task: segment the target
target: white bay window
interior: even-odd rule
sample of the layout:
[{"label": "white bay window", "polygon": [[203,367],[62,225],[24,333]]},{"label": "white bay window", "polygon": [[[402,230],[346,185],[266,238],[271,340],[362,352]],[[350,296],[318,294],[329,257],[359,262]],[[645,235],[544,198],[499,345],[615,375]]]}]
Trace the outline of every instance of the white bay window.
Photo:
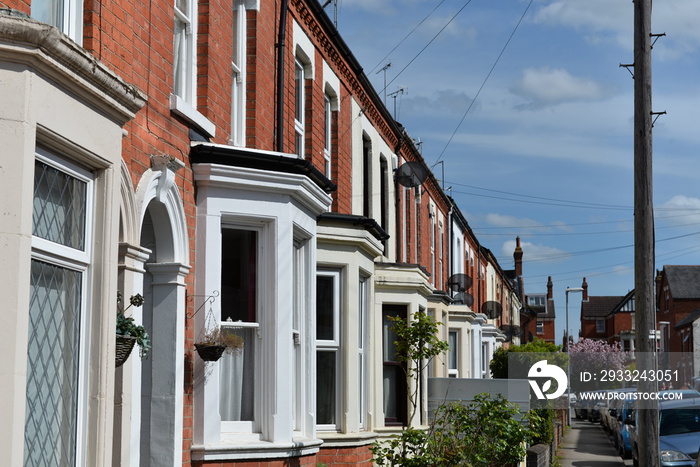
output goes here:
[{"label": "white bay window", "polygon": [[338,415],[340,406],[339,402],[340,352],[340,271],[319,271],[317,275],[316,322],[317,374],[316,382],[317,390],[316,419],[320,429],[335,429],[339,422]]},{"label": "white bay window", "polygon": [[87,289],[87,274],[91,251],[90,246],[92,215],[92,174],[42,151],[36,155],[34,185],[28,348],[27,353],[26,410],[24,460],[26,465],[67,466],[80,465],[84,434],[81,429],[85,412],[85,378],[78,369],[86,367],[84,347],[88,336],[85,312]]}]

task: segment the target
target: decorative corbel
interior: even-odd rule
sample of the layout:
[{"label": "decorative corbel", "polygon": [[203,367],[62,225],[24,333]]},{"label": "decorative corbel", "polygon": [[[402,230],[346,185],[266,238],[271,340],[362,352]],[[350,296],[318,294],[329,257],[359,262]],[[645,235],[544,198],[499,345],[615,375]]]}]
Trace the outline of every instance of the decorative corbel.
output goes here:
[{"label": "decorative corbel", "polygon": [[159,171],[160,175],[157,182],[156,197],[161,203],[165,202],[165,198],[168,192],[175,182],[175,173],[185,166],[184,162],[181,161],[175,157],[163,154],[150,155],[151,163],[151,169],[155,172]]}]

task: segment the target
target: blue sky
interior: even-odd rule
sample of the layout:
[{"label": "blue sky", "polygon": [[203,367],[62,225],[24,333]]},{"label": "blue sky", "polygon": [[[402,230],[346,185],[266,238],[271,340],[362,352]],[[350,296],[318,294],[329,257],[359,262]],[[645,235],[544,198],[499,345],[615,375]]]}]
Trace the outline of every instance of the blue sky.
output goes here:
[{"label": "blue sky", "polygon": [[[405,87],[404,93],[387,98],[387,106],[415,139],[422,141],[423,156],[433,169],[436,176],[444,181],[482,243],[493,252],[504,269],[511,269],[515,237],[520,235],[524,252],[524,273],[527,293],[546,292],[547,277],[552,275],[558,319],[558,343],[565,327],[565,288],[578,287],[586,276],[590,295],[625,295],[633,286],[633,78],[620,64],[633,63],[633,4],[631,0],[338,0],[338,29],[382,97],[386,62],[387,96]],[[653,47],[653,111],[669,113],[658,118],[654,128],[654,188],[657,270],[665,264],[700,264],[700,197],[698,152],[700,148],[700,6],[698,0],[666,0],[655,3],[652,18],[653,33],[666,33]],[[570,328],[577,334],[581,294],[569,293]],[[333,6],[326,7],[333,19]]]}]

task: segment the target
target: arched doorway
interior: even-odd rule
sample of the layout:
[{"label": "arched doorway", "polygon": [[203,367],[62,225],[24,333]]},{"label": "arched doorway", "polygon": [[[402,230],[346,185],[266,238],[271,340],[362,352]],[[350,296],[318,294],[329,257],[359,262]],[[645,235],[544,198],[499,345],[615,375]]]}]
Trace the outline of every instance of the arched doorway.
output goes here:
[{"label": "arched doorway", "polygon": [[138,316],[150,334],[152,350],[144,361],[134,356],[117,372],[115,407],[115,451],[113,456],[115,465],[181,466],[182,460],[184,377],[185,278],[189,271],[189,251],[184,209],[177,187],[173,182],[175,173],[183,164],[166,157],[153,156],[151,169],[145,172],[132,198],[128,196],[129,190],[122,189],[122,242],[120,246],[120,289],[125,294],[142,293],[145,299]]}]

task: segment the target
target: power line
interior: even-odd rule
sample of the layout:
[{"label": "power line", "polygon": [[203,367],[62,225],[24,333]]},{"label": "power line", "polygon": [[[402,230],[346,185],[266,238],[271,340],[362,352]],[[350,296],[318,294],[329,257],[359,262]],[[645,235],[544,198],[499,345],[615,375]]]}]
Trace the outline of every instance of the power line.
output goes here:
[{"label": "power line", "polygon": [[436,164],[440,161],[447,148],[456,134],[480,94],[495,68],[499,62],[507,47],[511,41],[534,0],[530,0],[528,4],[512,32],[502,49],[480,87],[474,98],[473,98],[468,107],[454,131],[450,137],[435,163]]},{"label": "power line", "polygon": [[[474,230],[476,231],[504,229],[539,229],[562,228],[581,226],[599,225],[608,224],[617,224],[633,222],[633,219],[618,219],[620,220],[591,222],[573,223],[560,223],[554,224],[532,225],[513,225],[509,226],[475,227]],[[680,217],[688,217],[687,213],[682,215],[657,217],[654,219],[659,220],[672,219]],[[690,226],[694,224],[686,224]]]},{"label": "power line", "polygon": [[[379,66],[383,64],[388,57],[410,36],[436,11],[438,7],[444,3],[444,0],[441,0],[433,9],[430,13],[426,16],[400,41],[378,62],[378,64],[369,71],[368,75],[375,71]],[[385,85],[385,90],[387,85]]]},{"label": "power line", "polygon": [[[474,228],[474,232],[480,236],[502,236],[511,237],[520,235],[521,236],[527,235],[528,236],[583,236],[594,235],[613,234],[634,232],[634,229],[627,229],[587,232],[560,232],[538,233],[530,233],[524,234],[517,232],[486,233],[480,232],[478,228]],[[687,224],[683,224],[659,227],[655,227],[655,230],[674,229],[682,227],[695,226],[700,225],[700,223],[691,223]]]},{"label": "power line", "polygon": [[391,84],[413,63],[439,36],[452,22],[471,2],[473,0],[468,0],[448,21],[431,39],[413,58],[409,61],[385,87],[385,89]]},{"label": "power line", "polygon": [[525,198],[541,200],[584,205],[589,206],[610,207],[628,209],[632,209],[632,206],[613,205],[609,204],[594,203],[571,200],[564,200],[546,197],[537,196],[500,190],[485,188],[456,182],[444,181],[449,185],[458,186],[496,193],[522,197]]}]

